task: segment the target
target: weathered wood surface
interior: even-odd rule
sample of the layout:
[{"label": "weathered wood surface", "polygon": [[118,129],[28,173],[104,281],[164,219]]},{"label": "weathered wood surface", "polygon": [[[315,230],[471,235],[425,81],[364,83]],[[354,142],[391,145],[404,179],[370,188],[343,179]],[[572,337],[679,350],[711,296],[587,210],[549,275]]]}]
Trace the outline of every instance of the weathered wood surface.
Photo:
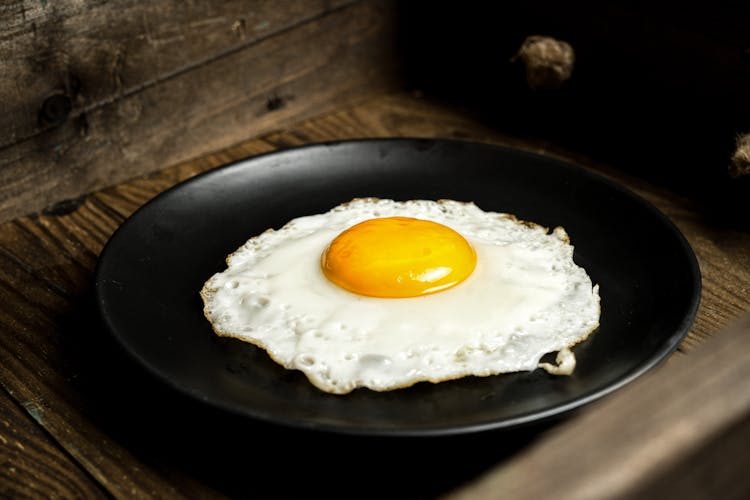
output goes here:
[{"label": "weathered wood surface", "polygon": [[88,477],[83,470],[60,449],[54,440],[47,436],[29,416],[18,407],[17,403],[9,398],[6,393],[0,391],[0,497],[5,498],[106,498],[104,491],[99,488],[97,483]]},{"label": "weathered wood surface", "polygon": [[543,498],[551,494],[559,500],[606,500],[679,498],[684,500],[716,498],[741,500],[750,497],[750,477],[747,473],[750,456],[747,447],[750,429],[750,314],[693,353],[655,371],[552,432],[518,457],[488,474],[479,481],[449,496],[452,500],[518,499]]},{"label": "weathered wood surface", "polygon": [[[91,298],[92,275],[99,252],[116,227],[133,211],[161,191],[193,175],[236,159],[299,144],[359,137],[402,136],[463,138],[519,147],[540,153],[569,158],[611,177],[650,200],[676,223],[696,250],[704,277],[703,301],[695,324],[680,350],[691,360],[692,350],[744,311],[750,311],[750,234],[723,226],[699,213],[691,201],[552,147],[503,136],[456,110],[407,94],[381,96],[227,149],[54,206],[45,213],[18,218],[0,225],[0,382],[6,391],[106,493],[118,497],[202,497],[262,495],[272,496],[337,491],[373,496],[391,491],[417,496],[445,491],[471,478],[534,436],[518,438],[522,441],[510,447],[506,436],[485,436],[457,455],[450,446],[424,442],[410,444],[411,448],[396,448],[395,443],[370,444],[343,440],[304,441],[301,436],[258,428],[217,415],[158,386],[114,349],[99,325]],[[398,467],[367,458],[375,473],[351,458],[384,452],[390,452]],[[341,467],[347,480],[331,485],[331,468]],[[430,450],[418,458],[411,455],[418,449]],[[280,471],[288,475],[285,481],[273,479]],[[377,484],[361,488],[375,477]],[[290,472],[300,480],[289,480]]]},{"label": "weathered wood surface", "polygon": [[86,2],[63,1],[33,2],[14,0],[0,7],[0,221],[39,210],[60,201],[235,144],[250,137],[362,98],[393,84],[393,9],[389,2],[234,0],[220,3],[165,0],[144,3],[133,0]]}]

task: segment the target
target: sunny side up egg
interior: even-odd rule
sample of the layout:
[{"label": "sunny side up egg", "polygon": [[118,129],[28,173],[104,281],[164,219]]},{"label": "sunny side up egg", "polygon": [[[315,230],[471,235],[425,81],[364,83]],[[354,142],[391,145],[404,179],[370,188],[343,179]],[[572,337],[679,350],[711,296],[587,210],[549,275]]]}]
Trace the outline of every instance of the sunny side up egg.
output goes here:
[{"label": "sunny side up egg", "polygon": [[[328,393],[345,394],[359,387],[382,391],[410,386],[421,381],[439,382],[471,375],[484,376],[543,368],[554,374],[571,374],[576,364],[570,348],[587,337],[599,324],[600,298],[587,273],[573,262],[573,246],[560,226],[552,231],[503,213],[485,212],[470,202],[415,200],[402,202],[364,197],[338,206],[328,212],[294,219],[278,230],[269,230],[254,237],[227,258],[227,269],[210,277],[201,291],[205,314],[217,335],[239,338],[263,348],[281,366],[302,371],[313,385]],[[543,354],[557,352],[557,364],[540,363]]]}]

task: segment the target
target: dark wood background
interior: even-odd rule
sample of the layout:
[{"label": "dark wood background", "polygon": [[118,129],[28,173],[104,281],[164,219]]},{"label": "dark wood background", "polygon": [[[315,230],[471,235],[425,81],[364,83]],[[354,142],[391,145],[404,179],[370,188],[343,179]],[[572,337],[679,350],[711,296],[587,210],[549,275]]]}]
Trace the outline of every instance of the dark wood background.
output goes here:
[{"label": "dark wood background", "polygon": [[60,201],[238,143],[247,138],[338,106],[392,85],[395,74],[393,52],[394,8],[386,2],[288,0],[280,3],[271,1],[186,2],[175,0],[144,2],[135,0],[83,2],[65,1],[33,2],[13,0],[0,6],[0,109],[0,220],[39,210]]},{"label": "dark wood background", "polygon": [[[457,6],[420,0],[401,7],[407,78],[420,88],[477,112],[484,121],[508,133],[566,145],[633,174],[670,187],[697,200],[716,213],[747,225],[750,181],[729,179],[727,168],[737,135],[750,132],[750,38],[746,24],[750,21],[750,3],[729,0],[715,3],[554,1],[514,2],[497,9],[483,2],[469,1]],[[577,56],[571,79],[557,91],[530,91],[525,84],[522,65],[509,63],[526,36],[537,34],[569,41]]]},{"label": "dark wood background", "polygon": [[[0,407],[0,497],[285,497],[305,495],[429,498],[459,486],[499,462],[511,467],[498,478],[531,474],[538,464],[580,479],[570,491],[585,492],[599,477],[565,464],[572,440],[593,455],[604,448],[641,464],[629,438],[680,422],[701,436],[687,461],[673,441],[661,458],[669,465],[648,476],[653,485],[700,468],[700,457],[732,452],[732,466],[702,489],[683,487],[684,494],[716,493],[745,472],[748,462],[731,444],[733,436],[747,436],[748,398],[719,397],[749,388],[730,374],[743,373],[741,366],[720,362],[727,370],[710,377],[712,363],[700,361],[704,346],[750,308],[750,236],[747,223],[748,179],[729,179],[726,169],[736,134],[750,129],[749,9],[740,1],[701,7],[589,2],[564,5],[547,1],[490,9],[484,2],[232,0],[226,2],[11,0],[0,5]],[[702,302],[696,321],[675,355],[651,377],[642,399],[632,390],[564,425],[456,440],[375,441],[314,436],[248,424],[187,401],[154,382],[115,348],[98,322],[91,287],[98,255],[110,235],[134,210],[165,189],[196,174],[248,156],[320,141],[388,136],[461,138],[515,147],[572,161],[610,178],[649,200],[676,224],[696,251],[703,276]],[[525,37],[536,33],[568,39],[578,54],[572,79],[556,92],[533,92],[525,86],[522,68],[509,62]],[[674,364],[690,365],[700,364],[702,385],[660,374]],[[672,395],[694,395],[675,399],[668,410],[642,422],[637,411],[622,413],[623,404],[646,413]],[[612,498],[643,497],[642,482],[620,490]],[[616,422],[624,432],[602,425],[584,432],[591,421]],[[625,462],[611,459],[593,470],[621,467]],[[709,395],[716,412],[701,412]],[[539,492],[556,485],[539,481]],[[678,368],[679,377],[688,377],[690,369]],[[699,434],[706,421],[712,435]]]}]

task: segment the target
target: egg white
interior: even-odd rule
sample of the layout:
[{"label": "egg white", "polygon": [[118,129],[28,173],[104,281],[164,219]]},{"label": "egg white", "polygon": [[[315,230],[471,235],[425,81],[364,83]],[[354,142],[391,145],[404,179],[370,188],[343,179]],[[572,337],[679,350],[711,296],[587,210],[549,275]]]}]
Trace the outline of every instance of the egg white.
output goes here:
[{"label": "egg white", "polygon": [[[576,360],[568,348],[586,338],[599,324],[600,298],[585,270],[573,263],[573,246],[560,226],[550,233],[543,227],[518,220],[511,215],[484,211],[470,202],[414,200],[404,202],[367,198],[350,201],[322,214],[296,218],[278,230],[270,230],[252,238],[227,258],[227,269],[211,277],[203,286],[204,313],[218,335],[238,338],[264,348],[274,360],[286,368],[301,370],[315,386],[328,393],[343,394],[361,386],[380,391],[405,387],[421,381],[438,382],[471,375],[484,376],[543,368],[558,375],[571,373]],[[369,218],[403,216],[435,221],[456,230],[476,249],[477,268],[465,281],[445,291],[413,298],[380,298],[361,296],[347,291],[326,280],[320,269],[320,256],[328,244],[342,231]],[[543,354],[558,351],[558,365],[539,362]]]}]

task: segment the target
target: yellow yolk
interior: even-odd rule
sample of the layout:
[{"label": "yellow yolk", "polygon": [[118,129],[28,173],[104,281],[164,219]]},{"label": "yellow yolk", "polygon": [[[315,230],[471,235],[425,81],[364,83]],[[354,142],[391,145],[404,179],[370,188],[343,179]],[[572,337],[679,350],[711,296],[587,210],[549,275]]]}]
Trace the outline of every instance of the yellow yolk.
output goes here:
[{"label": "yellow yolk", "polygon": [[362,295],[387,298],[415,297],[441,291],[460,283],[472,273],[476,264],[476,254],[470,244],[454,230],[441,224],[425,220],[403,217],[388,217],[368,220],[351,227],[336,237],[323,253],[321,260],[322,271],[328,280],[349,291]]}]

